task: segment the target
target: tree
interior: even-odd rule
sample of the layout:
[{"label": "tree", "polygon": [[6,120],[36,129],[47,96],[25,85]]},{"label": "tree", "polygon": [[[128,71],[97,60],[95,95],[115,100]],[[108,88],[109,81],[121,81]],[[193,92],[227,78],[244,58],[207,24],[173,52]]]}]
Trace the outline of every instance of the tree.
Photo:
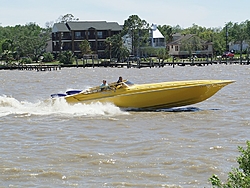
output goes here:
[{"label": "tree", "polygon": [[128,19],[124,21],[123,32],[122,30],[122,35],[128,34],[131,37],[132,41],[132,54],[137,56],[140,55],[140,48],[143,47],[147,46],[148,42],[149,34],[149,29],[150,29],[149,25],[145,20],[141,20],[137,15],[131,15]]},{"label": "tree", "polygon": [[24,26],[18,25],[17,25],[13,27],[7,27],[3,29],[0,29],[0,38],[2,49],[2,53],[5,49],[11,51],[16,54],[14,57],[17,61],[20,57],[30,57],[33,59],[37,60],[40,55],[44,52],[47,45],[47,41],[49,40],[50,36],[50,30],[41,28],[37,24],[31,23],[29,23]]},{"label": "tree", "polygon": [[191,57],[193,52],[197,51],[202,49],[201,39],[197,36],[193,35],[194,36],[190,35],[190,38],[183,41],[182,40],[181,51],[188,51],[189,57]]},{"label": "tree", "polygon": [[129,52],[127,48],[123,45],[123,41],[121,35],[119,34],[116,35],[111,36],[113,37],[109,37],[105,40],[106,46],[105,52],[109,54],[110,59],[112,58],[110,57],[117,58],[118,63],[120,61],[125,59],[129,56]]},{"label": "tree", "polygon": [[224,37],[225,36],[223,32],[219,31],[217,32],[215,32],[213,36],[213,50],[215,55],[220,55],[224,52],[222,51],[225,51],[225,43],[226,45]]},{"label": "tree", "polygon": [[29,23],[31,24],[26,25],[22,32],[18,37],[18,42],[16,47],[19,54],[21,54],[21,56],[25,56],[30,57],[37,62],[39,58],[45,51],[45,49],[47,45],[47,41],[48,41],[50,37],[50,33],[49,30],[43,29],[41,28],[37,25],[33,23]]},{"label": "tree", "polygon": [[245,21],[246,26],[246,30],[247,36],[248,46],[249,44],[247,51],[247,60],[249,64],[249,51],[250,47],[249,49],[250,43],[250,21],[248,20]]},{"label": "tree", "polygon": [[59,61],[64,64],[73,64],[74,58],[74,56],[72,52],[70,51],[64,51],[60,53],[59,56]]},{"label": "tree", "polygon": [[92,53],[90,45],[88,41],[87,40],[83,40],[80,44],[79,47],[81,51],[82,55],[83,56],[87,54],[91,54]]},{"label": "tree", "polygon": [[169,58],[168,57],[168,53],[167,53],[165,48],[159,48],[161,49],[157,49],[157,57],[159,61],[159,62],[163,63],[165,59]]},{"label": "tree", "polygon": [[244,22],[243,22],[239,24],[238,23],[234,23],[230,31],[230,33],[233,37],[233,39],[232,39],[234,43],[239,43],[240,47],[240,59],[242,62],[242,55],[243,43],[246,39],[247,40],[249,34],[247,32],[247,24]]},{"label": "tree", "polygon": [[2,54],[2,59],[5,60],[6,65],[10,65],[12,63],[10,62],[14,60],[13,56],[13,52],[8,50],[4,50],[4,52]]},{"label": "tree", "polygon": [[247,141],[247,143],[246,141],[247,147],[244,151],[244,148],[239,146],[238,149],[241,154],[237,159],[239,166],[238,168],[233,168],[231,172],[228,173],[228,177],[227,182],[223,183],[218,177],[217,175],[213,175],[209,180],[214,188],[216,187],[219,188],[248,188],[250,184],[250,141]]},{"label": "tree", "polygon": [[78,21],[79,19],[74,17],[74,15],[72,14],[67,14],[63,16],[61,16],[59,17],[56,22],[59,23],[64,23],[72,21]]},{"label": "tree", "polygon": [[182,31],[182,34],[194,34],[200,37],[201,37],[201,34],[205,32],[207,29],[204,27],[199,26],[195,24],[193,24],[192,27],[187,28]]},{"label": "tree", "polygon": [[168,42],[172,41],[173,35],[172,37],[173,33],[173,30],[171,26],[167,25],[159,26],[161,25],[157,26],[158,30],[162,33],[165,38],[166,41]]},{"label": "tree", "polygon": [[52,53],[48,52],[47,52],[43,54],[43,58],[42,61],[45,62],[52,62],[54,59],[54,57]]},{"label": "tree", "polygon": [[111,37],[107,37],[105,41],[106,44],[105,53],[110,55],[108,55],[110,60],[111,63],[112,53],[112,41]]},{"label": "tree", "polygon": [[180,25],[177,25],[172,27],[172,32],[175,33],[181,33],[183,31],[183,27],[182,29]]}]

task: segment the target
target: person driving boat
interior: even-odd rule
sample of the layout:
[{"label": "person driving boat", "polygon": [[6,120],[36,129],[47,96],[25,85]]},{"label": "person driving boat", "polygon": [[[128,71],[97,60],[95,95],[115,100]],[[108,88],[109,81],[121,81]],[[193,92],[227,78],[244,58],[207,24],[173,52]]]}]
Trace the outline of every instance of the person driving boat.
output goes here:
[{"label": "person driving boat", "polygon": [[117,82],[118,83],[122,82],[123,80],[121,76],[120,76]]}]

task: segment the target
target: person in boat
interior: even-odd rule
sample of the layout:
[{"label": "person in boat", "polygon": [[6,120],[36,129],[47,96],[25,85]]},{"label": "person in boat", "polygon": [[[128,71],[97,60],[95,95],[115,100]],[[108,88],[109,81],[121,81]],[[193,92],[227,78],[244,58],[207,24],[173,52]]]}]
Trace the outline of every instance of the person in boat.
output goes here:
[{"label": "person in boat", "polygon": [[122,77],[120,76],[118,79],[117,83],[119,83],[123,81]]},{"label": "person in boat", "polygon": [[115,85],[116,89],[118,89],[122,87],[123,78],[120,76],[118,79],[118,80]]},{"label": "person in boat", "polygon": [[106,80],[103,80],[102,84],[100,86],[102,92],[103,90],[108,88],[108,85]]}]

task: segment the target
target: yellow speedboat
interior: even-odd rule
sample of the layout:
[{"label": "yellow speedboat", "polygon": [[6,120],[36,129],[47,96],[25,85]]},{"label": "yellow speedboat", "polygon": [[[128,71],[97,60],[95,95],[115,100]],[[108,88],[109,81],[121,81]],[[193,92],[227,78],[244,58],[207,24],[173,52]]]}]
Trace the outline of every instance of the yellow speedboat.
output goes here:
[{"label": "yellow speedboat", "polygon": [[[232,80],[201,80],[179,81],[163,82],[159,83],[143,84],[134,84],[127,80],[125,80],[119,83],[112,83],[107,86],[103,87],[96,87],[90,88],[86,90],[80,91],[68,91],[67,94],[56,94],[56,96],[60,96],[64,97],[67,102],[72,103],[77,103],[79,102],[86,103],[98,101],[104,103],[112,103],[117,106],[123,108],[136,108],[151,109],[168,108],[184,106],[193,104],[198,103],[207,99],[212,96],[222,88],[227,85],[236,81]],[[55,98],[55,93],[54,95],[50,95]]]}]

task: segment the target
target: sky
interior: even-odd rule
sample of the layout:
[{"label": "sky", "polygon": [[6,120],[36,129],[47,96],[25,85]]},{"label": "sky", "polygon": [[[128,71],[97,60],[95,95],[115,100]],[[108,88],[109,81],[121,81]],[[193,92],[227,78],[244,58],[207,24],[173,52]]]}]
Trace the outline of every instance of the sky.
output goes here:
[{"label": "sky", "polygon": [[153,0],[0,0],[0,26],[4,27],[8,26],[23,25],[30,23],[30,22],[35,23],[44,28],[48,22],[55,23],[59,17],[67,14],[71,14],[80,21],[99,21],[116,22],[121,25],[132,15],[138,15],[140,19],[147,21],[150,24],[177,26],[178,25],[182,28],[187,28],[195,24],[203,27],[210,28],[224,27],[227,22],[240,23],[250,19],[250,0],[240,0],[238,1],[232,0]]}]

